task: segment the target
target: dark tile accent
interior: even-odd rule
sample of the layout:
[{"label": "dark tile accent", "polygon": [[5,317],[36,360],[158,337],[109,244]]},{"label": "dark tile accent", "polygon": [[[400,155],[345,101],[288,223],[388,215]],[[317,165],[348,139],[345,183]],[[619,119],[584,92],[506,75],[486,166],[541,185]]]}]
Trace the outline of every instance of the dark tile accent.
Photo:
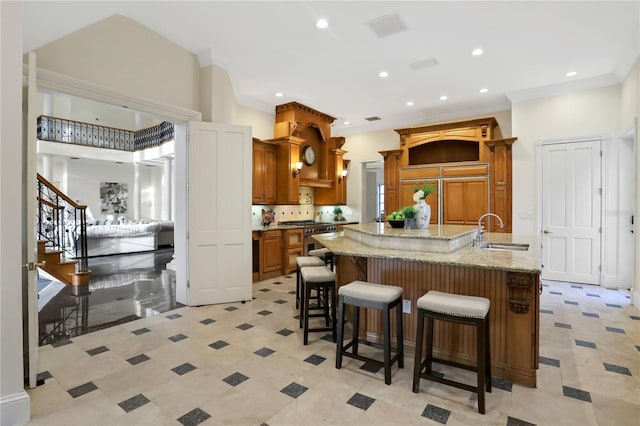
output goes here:
[{"label": "dark tile accent", "polygon": [[265,292],[270,292],[271,290],[272,289],[264,288],[258,291]]},{"label": "dark tile accent", "polygon": [[492,386],[499,389],[509,392],[512,392],[512,388],[513,386],[512,382],[506,380],[498,377],[493,376],[492,379]]},{"label": "dark tile accent", "polygon": [[585,347],[593,349],[597,349],[597,347],[595,343],[587,341],[580,340],[576,339],[574,343],[578,346]]},{"label": "dark tile accent", "polygon": [[564,303],[570,305],[579,305],[579,303],[574,301],[569,301],[565,300]]},{"label": "dark tile accent", "polygon": [[563,395],[568,397],[587,402],[592,403],[590,393],[582,390],[566,386],[563,386]]},{"label": "dark tile accent", "polygon": [[382,368],[381,366],[370,362],[365,362],[360,368],[360,369],[374,374],[381,370]]},{"label": "dark tile accent", "polygon": [[601,296],[599,294],[591,293],[586,293],[587,296],[592,297],[600,298]]},{"label": "dark tile accent", "polygon": [[264,347],[254,352],[254,354],[255,354],[264,358],[274,353],[276,351],[266,347]]},{"label": "dark tile accent", "polygon": [[150,402],[151,401],[142,394],[139,394],[126,400],[122,401],[117,404],[127,413],[128,413]]},{"label": "dark tile accent", "polygon": [[538,426],[534,423],[531,423],[520,419],[508,416],[507,421],[507,426]]},{"label": "dark tile accent", "polygon": [[150,332],[151,330],[146,327],[131,331],[134,335],[139,335]]},{"label": "dark tile accent", "polygon": [[98,389],[96,385],[92,382],[89,382],[82,385],[72,388],[67,391],[73,398],[76,398],[81,396]]},{"label": "dark tile accent", "polygon": [[438,407],[434,405],[428,404],[423,411],[422,416],[424,417],[443,424],[446,424],[451,413],[450,411],[443,408]]},{"label": "dark tile accent", "polygon": [[289,279],[293,278],[293,277],[289,275],[285,275],[287,276],[284,276],[284,278]]},{"label": "dark tile accent", "polygon": [[183,317],[182,316],[182,315],[175,313],[177,314],[172,314],[165,317],[166,318],[172,320],[179,318]]},{"label": "dark tile accent", "polygon": [[244,323],[236,327],[237,328],[244,331],[254,327],[253,325],[246,323]]},{"label": "dark tile accent", "polygon": [[431,374],[438,377],[443,378],[444,378],[445,375],[442,373],[437,371],[433,371],[433,369]]},{"label": "dark tile accent", "polygon": [[204,325],[208,325],[216,322],[217,321],[211,318],[207,318],[200,321],[199,322]]},{"label": "dark tile accent", "polygon": [[288,385],[284,388],[279,391],[295,399],[302,395],[302,394],[308,390],[308,388],[302,385],[292,382],[292,383]]},{"label": "dark tile accent", "polygon": [[150,359],[151,358],[144,354],[141,354],[137,355],[126,360],[131,364],[134,365],[141,363]]},{"label": "dark tile accent", "polygon": [[375,402],[375,399],[359,393],[355,393],[347,402],[347,404],[351,405],[357,408],[359,408],[365,411]]},{"label": "dark tile accent", "polygon": [[180,341],[188,338],[189,337],[181,333],[176,335],[175,335],[168,338],[170,340],[174,342],[178,342]]},{"label": "dark tile accent", "polygon": [[556,322],[554,323],[555,327],[568,329],[572,329],[572,326],[569,324]]},{"label": "dark tile accent", "polygon": [[606,303],[607,308],[608,307],[615,308],[620,308],[621,310],[622,306],[618,304],[614,304]]},{"label": "dark tile accent", "polygon": [[625,375],[632,376],[632,375],[629,369],[625,367],[606,363],[603,363],[605,370]]},{"label": "dark tile accent", "polygon": [[37,380],[38,382],[43,381],[49,379],[53,377],[49,371],[48,370],[37,374]]},{"label": "dark tile accent", "polygon": [[586,317],[600,318],[599,315],[600,314],[594,313],[583,312],[582,315]]},{"label": "dark tile accent", "polygon": [[215,342],[208,345],[210,347],[217,350],[224,348],[224,347],[229,345],[230,344],[222,340],[219,340]]},{"label": "dark tile accent", "polygon": [[223,379],[224,382],[234,387],[240,384],[249,379],[250,378],[238,372],[237,372]]},{"label": "dark tile accent", "polygon": [[539,358],[539,362],[542,364],[551,366],[556,367],[560,367],[560,361],[557,359],[550,358],[541,356]]},{"label": "dark tile accent", "polygon": [[85,352],[91,356],[94,356],[99,354],[102,353],[109,351],[109,349],[105,346],[101,346],[93,349],[88,350]]},{"label": "dark tile accent", "polygon": [[282,284],[282,282],[280,281],[275,281],[271,284],[278,285]]},{"label": "dark tile accent", "polygon": [[296,291],[294,290],[290,291],[289,290],[288,294],[295,295],[296,293]]},{"label": "dark tile accent", "polygon": [[172,371],[180,376],[188,373],[198,368],[189,363],[185,363],[171,369],[171,371]]},{"label": "dark tile accent", "polygon": [[639,352],[640,352],[640,345],[635,345],[636,350]]},{"label": "dark tile accent", "polygon": [[319,365],[327,359],[319,355],[314,354],[303,360],[306,362],[314,365],[317,366]]},{"label": "dark tile accent", "polygon": [[546,314],[553,314],[553,310],[544,309],[540,309],[540,312]]},{"label": "dark tile accent", "polygon": [[260,315],[265,316],[272,314],[273,312],[267,310],[263,310],[257,313]]},{"label": "dark tile accent", "polygon": [[624,329],[613,327],[606,326],[605,329],[610,332],[622,334],[626,334]]},{"label": "dark tile accent", "polygon": [[640,320],[640,316],[638,316],[630,315],[629,317],[633,320]]},{"label": "dark tile accent", "polygon": [[286,337],[294,333],[294,331],[290,330],[286,328],[279,331],[275,333]]},{"label": "dark tile accent", "polygon": [[281,300],[277,300],[273,302],[277,304],[283,304],[288,302],[285,300],[279,299]]},{"label": "dark tile accent", "polygon": [[118,301],[121,301],[126,299],[123,297],[119,297],[115,299]]},{"label": "dark tile accent", "polygon": [[224,309],[227,311],[230,312],[240,309],[234,306],[230,306]]},{"label": "dark tile accent", "polygon": [[583,287],[579,285],[571,285],[571,288],[582,289]]},{"label": "dark tile accent", "polygon": [[557,295],[562,295],[562,292],[552,291],[550,291],[550,294]]},{"label": "dark tile accent", "polygon": [[196,408],[185,414],[176,420],[184,426],[196,426],[203,422],[211,417],[211,415],[204,411],[199,408]]},{"label": "dark tile accent", "polygon": [[326,334],[321,337],[322,340],[332,343],[334,343],[332,334],[328,333],[330,334]]}]

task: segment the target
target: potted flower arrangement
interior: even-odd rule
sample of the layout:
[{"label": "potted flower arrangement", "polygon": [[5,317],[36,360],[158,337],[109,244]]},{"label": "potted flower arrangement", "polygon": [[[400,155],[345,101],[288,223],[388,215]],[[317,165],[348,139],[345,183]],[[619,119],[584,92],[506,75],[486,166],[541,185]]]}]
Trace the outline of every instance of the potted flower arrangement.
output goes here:
[{"label": "potted flower arrangement", "polygon": [[334,216],[334,221],[343,221],[345,220],[342,214],[342,210],[340,207],[336,206],[333,210]]},{"label": "potted flower arrangement", "polygon": [[402,214],[404,215],[405,221],[405,226],[404,224],[405,229],[416,229],[416,219],[417,211],[414,206],[410,205],[409,206],[405,206],[402,210]]},{"label": "potted flower arrangement", "polygon": [[431,212],[430,206],[426,204],[425,199],[431,194],[436,192],[435,187],[429,183],[425,182],[422,186],[416,189],[413,196],[413,200],[416,202],[415,207],[417,213],[416,218],[416,222],[417,228],[422,229],[428,228],[430,220]]}]

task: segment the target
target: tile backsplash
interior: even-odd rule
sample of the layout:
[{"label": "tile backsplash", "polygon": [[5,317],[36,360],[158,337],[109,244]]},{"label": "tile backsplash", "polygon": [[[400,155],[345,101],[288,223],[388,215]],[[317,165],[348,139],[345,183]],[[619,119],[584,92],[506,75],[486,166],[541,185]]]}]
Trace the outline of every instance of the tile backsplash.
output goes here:
[{"label": "tile backsplash", "polygon": [[[317,212],[321,213],[319,221],[333,221],[333,210],[334,206],[316,206],[309,204],[304,205],[252,205],[252,227],[262,227],[262,209],[273,209],[275,212],[275,224],[281,221],[304,220],[314,220],[315,216]],[[345,219],[350,220],[352,216],[352,210],[346,206],[341,206]]]}]

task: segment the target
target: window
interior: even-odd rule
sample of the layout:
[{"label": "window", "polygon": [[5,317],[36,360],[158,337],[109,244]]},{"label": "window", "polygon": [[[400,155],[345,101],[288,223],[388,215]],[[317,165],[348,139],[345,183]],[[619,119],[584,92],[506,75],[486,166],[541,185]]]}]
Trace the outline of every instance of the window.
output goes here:
[{"label": "window", "polygon": [[377,186],[377,217],[381,219],[382,220],[384,220],[385,215],[384,206],[384,184],[380,184],[378,185]]}]

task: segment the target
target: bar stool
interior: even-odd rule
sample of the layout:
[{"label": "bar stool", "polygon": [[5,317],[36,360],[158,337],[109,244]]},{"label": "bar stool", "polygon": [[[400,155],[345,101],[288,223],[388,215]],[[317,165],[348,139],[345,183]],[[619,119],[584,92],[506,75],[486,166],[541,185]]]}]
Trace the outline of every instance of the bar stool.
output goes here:
[{"label": "bar stool", "polygon": [[296,308],[299,308],[300,297],[301,291],[300,268],[307,266],[324,266],[325,264],[323,260],[316,256],[300,256],[296,258],[297,265],[296,270]]},{"label": "bar stool", "polygon": [[330,267],[331,270],[334,271],[334,254],[327,248],[322,248],[308,251],[308,256],[314,256],[318,257],[324,261],[326,266]]},{"label": "bar stool", "polygon": [[[391,365],[397,361],[399,368],[404,368],[404,362],[402,316],[401,304],[403,291],[401,287],[377,284],[360,281],[355,281],[349,284],[340,287],[338,291],[338,339],[336,355],[336,368],[341,369],[343,356],[375,364],[384,367],[385,384],[390,385],[391,381]],[[383,339],[384,357],[382,361],[363,356],[358,354],[359,312],[361,307],[371,309],[377,309],[382,311],[383,321]],[[353,320],[354,319],[352,340],[344,346],[344,316],[345,304],[354,306]],[[396,332],[397,344],[396,354],[391,358],[390,312],[393,307],[396,311]],[[352,352],[348,352],[348,348],[352,348]]]},{"label": "bar stool", "polygon": [[[490,300],[486,298],[453,294],[436,291],[429,291],[417,300],[418,316],[413,384],[413,392],[418,394],[420,379],[422,378],[434,381],[476,393],[478,397],[478,410],[480,414],[485,414],[485,392],[491,392],[491,369],[489,323]],[[476,367],[433,357],[433,328],[434,320],[439,320],[468,325],[476,326],[477,341]],[[477,372],[477,386],[473,386],[441,377],[432,374],[432,362],[434,362]],[[426,355],[424,361],[422,361],[423,336],[425,328],[425,318],[427,319],[426,330]]]},{"label": "bar stool", "polygon": [[[305,266],[300,269],[301,281],[301,298],[300,321],[303,328],[303,341],[304,345],[308,345],[308,332],[318,332],[331,331],[334,343],[336,340],[336,332],[335,321],[336,317],[335,294],[335,289],[336,285],[335,274],[324,265],[320,266]],[[324,311],[320,314],[311,314],[309,302],[311,297],[311,290],[318,290],[319,307]],[[325,327],[309,328],[309,317],[325,317]],[[324,303],[320,303],[321,294],[324,294]]]}]

